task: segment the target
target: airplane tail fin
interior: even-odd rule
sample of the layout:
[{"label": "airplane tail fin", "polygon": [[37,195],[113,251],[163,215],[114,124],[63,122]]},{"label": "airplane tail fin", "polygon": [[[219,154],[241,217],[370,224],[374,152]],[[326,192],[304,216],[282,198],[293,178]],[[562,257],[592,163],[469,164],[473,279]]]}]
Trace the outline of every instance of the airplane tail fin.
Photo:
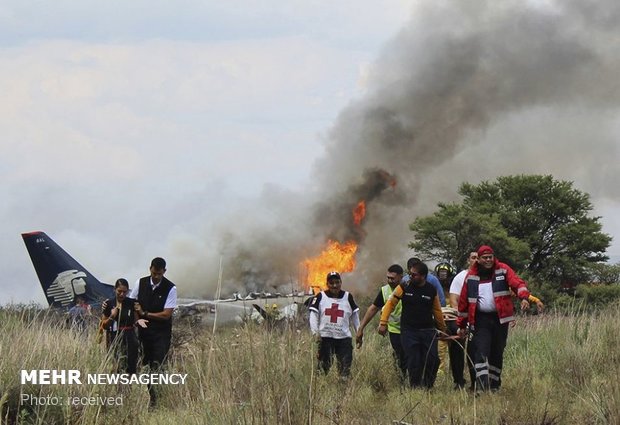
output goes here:
[{"label": "airplane tail fin", "polygon": [[42,231],[35,231],[21,234],[50,307],[68,308],[73,305],[75,296],[82,296],[89,305],[99,305],[103,300],[114,297],[114,290],[113,286],[101,282],[96,278]]}]

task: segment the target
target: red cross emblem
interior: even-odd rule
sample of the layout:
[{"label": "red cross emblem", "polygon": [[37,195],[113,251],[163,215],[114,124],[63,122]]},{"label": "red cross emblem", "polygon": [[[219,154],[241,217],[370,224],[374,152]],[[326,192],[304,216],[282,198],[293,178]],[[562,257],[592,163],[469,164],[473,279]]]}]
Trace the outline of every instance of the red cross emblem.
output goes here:
[{"label": "red cross emblem", "polygon": [[339,310],[339,305],[336,303],[332,303],[331,308],[329,308],[325,309],[325,314],[326,316],[330,316],[330,323],[337,323],[339,317],[343,317],[344,315],[344,310]]}]

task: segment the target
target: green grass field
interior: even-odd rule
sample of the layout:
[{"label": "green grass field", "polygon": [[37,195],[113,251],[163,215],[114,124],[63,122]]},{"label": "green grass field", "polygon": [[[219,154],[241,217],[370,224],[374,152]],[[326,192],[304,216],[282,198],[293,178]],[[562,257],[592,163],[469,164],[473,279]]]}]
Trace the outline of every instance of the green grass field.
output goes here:
[{"label": "green grass field", "polygon": [[[315,346],[307,329],[268,330],[254,325],[222,329],[213,334],[207,329],[176,322],[175,346],[167,371],[188,374],[186,385],[162,385],[159,407],[148,410],[148,394],[145,385],[20,385],[20,371],[38,369],[76,369],[84,373],[109,373],[115,368],[102,346],[94,343],[95,333],[80,335],[56,325],[60,320],[53,315],[26,308],[8,307],[0,309],[0,403],[3,423],[16,424],[187,424],[391,424],[395,423],[428,424],[620,424],[620,332],[618,328],[620,308],[616,306],[595,313],[548,314],[520,318],[510,333],[506,351],[502,390],[497,393],[475,396],[467,391],[453,390],[449,374],[441,373],[433,391],[413,390],[401,386],[392,362],[389,341],[372,332],[373,323],[367,328],[364,347],[355,351],[352,375],[346,383],[340,380],[334,370],[327,376],[317,374],[315,368]],[[122,406],[20,404],[23,394],[66,400],[70,397],[122,397]]]}]

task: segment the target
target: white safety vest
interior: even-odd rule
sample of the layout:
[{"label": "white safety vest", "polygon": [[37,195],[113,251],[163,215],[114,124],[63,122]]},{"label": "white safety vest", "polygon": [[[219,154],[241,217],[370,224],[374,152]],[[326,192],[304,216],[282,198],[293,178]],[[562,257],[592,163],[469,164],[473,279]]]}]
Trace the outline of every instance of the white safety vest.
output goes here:
[{"label": "white safety vest", "polygon": [[353,312],[352,308],[349,302],[349,293],[345,291],[343,298],[330,298],[324,290],[321,294],[319,306],[319,333],[321,337],[325,337],[337,339],[351,338],[350,323],[350,319]]}]

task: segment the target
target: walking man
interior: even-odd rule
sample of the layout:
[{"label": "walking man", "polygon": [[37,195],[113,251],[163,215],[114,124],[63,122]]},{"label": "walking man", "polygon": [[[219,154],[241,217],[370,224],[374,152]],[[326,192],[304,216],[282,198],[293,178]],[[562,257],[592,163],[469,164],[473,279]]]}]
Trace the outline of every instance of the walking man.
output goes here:
[{"label": "walking man", "polygon": [[467,326],[473,334],[473,342],[475,347],[474,364],[476,375],[476,384],[480,390],[498,390],[501,386],[501,376],[503,364],[503,355],[507,340],[509,323],[515,320],[513,303],[510,288],[514,291],[521,300],[521,310],[529,309],[528,295],[530,295],[526,283],[507,265],[495,259],[493,248],[484,244],[477,250],[478,260],[468,271],[459,299],[457,324],[460,334],[465,334]]},{"label": "walking man", "polygon": [[398,303],[402,302],[401,323],[401,341],[407,360],[409,380],[411,388],[420,387],[432,388],[434,383],[439,365],[439,359],[437,345],[437,328],[444,332],[446,328],[437,291],[434,286],[427,282],[428,268],[424,263],[420,262],[413,265],[410,270],[410,283],[405,287],[401,284],[393,292],[383,309],[378,330],[381,335],[385,335],[390,315]]},{"label": "walking man", "polygon": [[[402,281],[404,270],[400,265],[394,264],[389,267],[386,275],[387,283],[381,287],[375,299],[366,312],[357,331],[356,337],[357,347],[361,348],[363,341],[363,332],[365,328],[375,315],[379,311],[384,307],[393,291]],[[401,318],[402,304],[398,303],[390,315],[387,324],[388,333],[394,356],[403,379],[406,375],[407,371],[407,365],[401,341],[400,318]]]},{"label": "walking man", "polygon": [[352,325],[356,332],[359,327],[359,309],[350,293],[342,290],[342,281],[339,272],[330,272],[327,276],[327,285],[328,289],[317,294],[312,300],[309,308],[310,312],[310,330],[319,343],[318,358],[320,367],[326,374],[331,367],[333,355],[337,359],[339,375],[343,377],[349,377],[352,360],[352,337],[350,326]]},{"label": "walking man", "polygon": [[[150,267],[150,275],[139,279],[131,293],[130,297],[138,301],[133,305],[140,319],[148,320],[148,327],[139,329],[139,336],[143,350],[143,366],[148,364],[152,374],[159,371],[164,364],[170,347],[172,334],[172,314],[177,305],[177,293],[176,286],[164,276],[166,269],[166,262],[162,257],[157,257],[152,260]],[[149,386],[149,391],[151,398],[151,407],[156,403],[156,396],[153,388]]]}]

